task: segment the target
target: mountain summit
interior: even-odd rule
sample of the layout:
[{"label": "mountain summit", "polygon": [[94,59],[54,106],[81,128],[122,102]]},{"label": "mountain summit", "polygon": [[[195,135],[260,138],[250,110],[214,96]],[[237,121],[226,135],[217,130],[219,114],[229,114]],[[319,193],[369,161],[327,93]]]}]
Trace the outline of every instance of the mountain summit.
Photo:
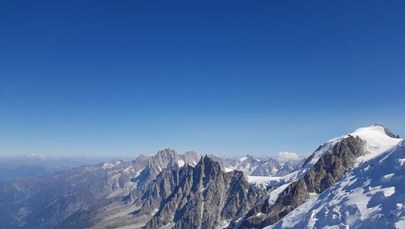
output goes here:
[{"label": "mountain summit", "polygon": [[260,203],[250,210],[239,225],[238,228],[261,228],[275,223],[281,219],[313,196],[323,192],[331,186],[345,174],[350,169],[357,167],[359,163],[362,163],[380,155],[395,147],[401,140],[394,135],[381,125],[375,125],[358,129],[352,133],[332,139],[318,148],[305,162],[303,166],[295,175],[291,182],[286,184],[285,188],[278,190],[279,194],[276,195],[275,200],[271,200],[270,195],[267,201]]},{"label": "mountain summit", "polygon": [[351,133],[332,139],[318,147],[297,169],[292,164],[286,163],[282,166],[274,159],[258,159],[252,156],[247,156],[240,159],[225,159],[213,156],[201,156],[194,152],[179,154],[173,150],[166,148],[151,156],[141,155],[131,162],[113,161],[91,166],[84,166],[38,178],[33,177],[0,184],[0,228],[7,228],[206,228],[321,228],[325,227],[376,228],[404,228],[405,224],[404,189],[402,180],[405,176],[405,158],[404,141],[381,125],[375,125],[368,127],[360,128]]},{"label": "mountain summit", "polygon": [[294,210],[283,218],[276,225],[267,228],[323,228],[327,227],[372,228],[405,228],[405,185],[403,181],[405,178],[405,141],[401,141],[393,148],[369,160],[364,162],[343,176],[339,181],[324,192],[319,195],[312,196],[308,201]]}]

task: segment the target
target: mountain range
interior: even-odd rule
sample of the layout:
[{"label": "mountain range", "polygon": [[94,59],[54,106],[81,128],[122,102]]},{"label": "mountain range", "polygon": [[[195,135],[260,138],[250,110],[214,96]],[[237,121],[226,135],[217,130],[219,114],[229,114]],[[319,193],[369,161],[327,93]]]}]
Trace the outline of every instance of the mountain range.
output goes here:
[{"label": "mountain range", "polygon": [[405,146],[404,141],[381,125],[373,125],[333,139],[321,145],[307,159],[280,163],[272,158],[260,159],[248,155],[239,159],[226,159],[211,155],[200,155],[194,151],[180,154],[170,149],[164,149],[152,156],[140,155],[134,160],[128,162],[117,160],[90,166],[83,166],[40,177],[31,177],[0,183],[0,228],[206,228],[385,228],[405,228],[405,199],[403,181],[405,173]]}]

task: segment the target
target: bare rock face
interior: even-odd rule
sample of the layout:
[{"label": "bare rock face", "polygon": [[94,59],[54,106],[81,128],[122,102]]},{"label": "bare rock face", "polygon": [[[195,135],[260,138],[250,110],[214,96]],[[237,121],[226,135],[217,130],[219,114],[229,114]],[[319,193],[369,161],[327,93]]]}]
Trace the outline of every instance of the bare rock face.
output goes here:
[{"label": "bare rock face", "polygon": [[114,161],[93,166],[85,166],[41,178],[30,178],[0,185],[0,228],[113,228],[133,224],[133,228],[157,228],[170,223],[175,228],[213,228],[224,225],[248,211],[255,202],[264,194],[261,190],[251,187],[241,171],[225,172],[220,164],[207,157],[201,158],[198,154],[191,152],[181,155],[172,150],[165,149],[152,156],[140,156],[135,160],[131,162]]},{"label": "bare rock face", "polygon": [[261,228],[273,224],[297,207],[305,202],[310,197],[310,193],[320,193],[322,192],[333,184],[347,171],[348,171],[355,161],[356,158],[365,154],[365,143],[358,137],[349,136],[349,137],[343,139],[328,150],[317,162],[310,171],[309,171],[300,179],[290,184],[279,196],[274,205],[270,206],[266,200],[250,210],[238,228]]},{"label": "bare rock face", "polygon": [[[33,177],[0,184],[0,228],[82,228],[91,227],[110,215],[118,213],[115,209],[136,209],[143,206],[152,211],[154,207],[160,204],[159,200],[166,198],[178,184],[183,170],[190,169],[187,163],[196,164],[201,157],[197,154],[192,152],[181,155],[170,149],[165,149],[152,156],[142,155],[132,162],[113,161],[92,166],[84,166],[61,172],[56,173],[50,176],[38,178]],[[127,217],[130,222],[137,221],[135,213]],[[119,227],[121,222],[117,222],[109,227]],[[166,171],[176,167],[175,173]],[[123,225],[127,223],[121,218]],[[184,169],[178,170],[182,165]]]},{"label": "bare rock face", "polygon": [[140,205],[141,207],[138,211],[134,212],[135,216],[139,215],[139,216],[147,214],[153,214],[153,212],[160,208],[161,203],[172,193],[177,186],[179,186],[181,181],[185,179],[185,178],[193,168],[193,167],[187,164],[180,168],[176,168],[178,167],[164,169],[157,177],[153,182],[149,183],[149,185],[143,189],[137,190],[139,189],[133,190],[133,194],[134,193],[140,197],[136,199],[136,205]]},{"label": "bare rock face", "polygon": [[141,155],[132,163],[140,172],[140,176],[137,176],[133,181],[137,183],[138,187],[143,186],[147,186],[149,181],[154,180],[158,175],[164,168],[180,167],[185,164],[194,165],[200,160],[201,156],[194,152],[187,152],[184,154],[179,154],[175,151],[168,148],[165,148],[157,153],[156,155],[150,156]]},{"label": "bare rock face", "polygon": [[215,228],[228,223],[236,217],[241,216],[243,212],[248,210],[263,193],[259,190],[253,189],[246,180],[242,172],[238,171],[229,172],[229,173],[224,172],[219,163],[206,156],[191,170],[189,170],[187,175],[167,198],[163,202],[160,209],[144,228],[158,228],[169,225],[173,228]]},{"label": "bare rock face", "polygon": [[[8,228],[58,228],[117,227],[130,224],[147,229],[164,227],[175,228],[221,228],[225,227],[254,228],[261,228],[274,223],[307,200],[311,193],[320,193],[335,183],[353,164],[357,158],[365,153],[365,143],[358,137],[349,136],[337,142],[323,153],[315,164],[299,179],[291,184],[279,194],[278,199],[271,204],[265,199],[266,191],[250,185],[241,171],[226,172],[219,162],[207,156],[201,158],[198,154],[191,152],[181,155],[170,149],[165,149],[152,156],[139,156],[135,161],[129,162],[115,161],[94,166],[86,166],[42,178],[33,178],[0,185],[0,213],[2,213],[0,226]],[[262,161],[247,157],[237,164],[244,168],[248,165],[260,165],[251,170],[260,174],[276,167],[281,172],[280,164],[273,160]],[[103,218],[120,212],[113,209],[127,209],[125,217],[113,222]]]},{"label": "bare rock face", "polygon": [[[117,228],[121,227],[143,228],[262,228],[275,223],[305,202],[315,193],[322,193],[336,183],[354,164],[357,158],[373,150],[384,150],[396,144],[400,139],[386,129],[379,126],[373,126],[333,140],[319,147],[305,162],[280,164],[272,159],[261,160],[248,155],[238,160],[204,157],[192,152],[177,154],[174,150],[164,149],[153,156],[142,155],[132,162],[113,161],[92,166],[84,166],[57,173],[50,176],[38,178],[33,177],[6,183],[0,183],[0,228]],[[264,189],[248,183],[246,175],[266,175],[283,174],[295,169],[302,164],[302,168],[295,173],[281,178]],[[381,142],[374,143],[376,139]],[[277,192],[272,191],[277,188]]]}]

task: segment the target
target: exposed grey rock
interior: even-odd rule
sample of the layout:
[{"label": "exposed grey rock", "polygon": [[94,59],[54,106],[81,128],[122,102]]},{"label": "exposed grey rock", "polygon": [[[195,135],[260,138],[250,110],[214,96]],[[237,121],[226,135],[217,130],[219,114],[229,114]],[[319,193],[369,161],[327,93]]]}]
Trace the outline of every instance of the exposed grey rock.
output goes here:
[{"label": "exposed grey rock", "polygon": [[134,198],[136,199],[136,203],[142,206],[138,211],[134,212],[135,215],[151,214],[155,209],[159,209],[162,203],[174,190],[185,178],[189,173],[194,168],[186,163],[183,167],[179,168],[176,167],[172,168],[165,169],[158,175],[156,179],[149,184],[145,189],[140,190],[136,189],[133,191],[133,195],[139,196],[139,198]]},{"label": "exposed grey rock", "polygon": [[309,197],[309,193],[321,193],[337,181],[353,164],[356,158],[366,153],[365,152],[364,142],[358,137],[349,136],[336,143],[333,147],[329,149],[303,177],[295,182],[291,183],[279,196],[274,205],[269,205],[268,201],[265,201],[252,208],[239,226],[239,228],[262,228],[276,222],[281,218],[306,201]]},{"label": "exposed grey rock", "polygon": [[159,210],[151,220],[144,228],[158,228],[172,223],[173,228],[215,228],[230,221],[236,217],[241,216],[243,212],[248,210],[264,193],[260,190],[252,188],[246,180],[242,172],[238,171],[233,171],[228,173],[224,172],[219,163],[206,156],[193,168],[174,190],[172,194],[168,196]]},{"label": "exposed grey rock", "polygon": [[[102,163],[95,166],[85,166],[57,173],[47,177],[37,178],[33,177],[12,182],[0,184],[0,228],[85,228],[95,225],[111,214],[119,213],[119,209],[137,209],[144,204],[152,206],[156,204],[150,199],[144,198],[145,203],[138,200],[147,189],[152,194],[156,192],[163,198],[172,191],[168,188],[167,179],[159,178],[162,182],[163,189],[159,189],[151,184],[164,169],[171,168],[188,167],[186,163],[196,164],[200,156],[192,151],[181,156],[172,150],[164,149],[156,155],[151,157],[142,155],[132,162],[113,161],[108,163]],[[122,218],[122,223],[110,224],[112,228],[127,224]],[[137,220],[136,214],[128,219],[132,223]],[[168,178],[173,179],[177,178],[171,172]],[[177,185],[173,180],[172,187]],[[155,185],[159,185],[158,181]]]},{"label": "exposed grey rock", "polygon": [[[205,157],[201,158],[196,152],[188,152],[182,155],[166,148],[152,156],[141,155],[132,162],[113,161],[92,166],[84,166],[42,178],[33,177],[6,183],[0,183],[0,228],[116,228],[120,227],[143,228],[261,228],[276,222],[308,199],[311,193],[321,193],[332,185],[352,167],[355,160],[366,152],[365,142],[358,137],[348,135],[333,142],[320,146],[316,152],[307,159],[299,162],[281,164],[272,159],[258,159],[248,155],[240,160]],[[298,169],[302,167],[299,171],[267,186],[268,190],[263,190],[248,183],[244,175],[253,175],[282,176]],[[274,189],[286,183],[290,184],[278,195],[271,195]],[[384,128],[384,133],[391,137],[396,136]],[[273,196],[270,200],[268,194]]]}]

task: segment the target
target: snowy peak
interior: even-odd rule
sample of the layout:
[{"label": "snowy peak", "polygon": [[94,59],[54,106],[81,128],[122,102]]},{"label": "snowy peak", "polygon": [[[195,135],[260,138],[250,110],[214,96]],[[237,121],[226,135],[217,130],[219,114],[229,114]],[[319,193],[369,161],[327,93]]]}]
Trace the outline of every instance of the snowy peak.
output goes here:
[{"label": "snowy peak", "polygon": [[351,136],[360,138],[365,143],[366,151],[366,155],[358,158],[358,162],[368,160],[375,157],[397,145],[401,140],[398,135],[393,134],[393,133],[383,126],[378,124],[374,125],[360,128],[350,133],[330,140],[318,148],[306,161],[304,165],[306,168],[310,167],[316,163],[322,155],[330,149],[337,143]]},{"label": "snowy peak", "polygon": [[79,228],[86,224],[90,228],[235,228],[243,229],[262,228],[273,224],[277,228],[405,228],[405,142],[381,125],[360,128],[350,133],[331,140],[321,146],[313,153],[304,166],[289,161],[282,164],[272,158],[256,158],[248,155],[240,159],[226,159],[213,156],[202,157],[193,151],[180,154],[168,147],[153,155],[141,155],[131,162],[113,161],[92,166],[85,166],[54,174],[48,177],[34,177],[8,183],[0,183],[0,228],[13,228],[27,225],[37,228]]},{"label": "snowy peak", "polygon": [[188,164],[194,166],[197,164],[201,157],[200,155],[194,152],[190,151],[183,154],[179,154],[174,150],[168,148],[164,148],[164,149],[160,151],[155,155],[154,155],[145,159],[149,161],[149,164],[153,164],[159,167],[158,170],[160,171],[164,168],[176,166],[181,167],[185,164]]},{"label": "snowy peak", "polygon": [[135,184],[136,182],[137,188],[141,185],[146,185],[150,181],[156,178],[159,173],[165,169],[172,168],[177,168],[182,167],[186,165],[194,166],[197,164],[201,157],[200,155],[194,152],[187,152],[183,154],[179,154],[174,150],[168,148],[164,148],[156,154],[152,156],[141,155],[132,162],[132,166],[137,175],[132,179]]},{"label": "snowy peak", "polygon": [[327,143],[333,143],[338,141],[349,136],[357,136],[367,143],[370,152],[383,152],[399,143],[402,139],[399,138],[399,136],[394,134],[382,125],[372,125],[372,126],[360,128],[351,133],[342,136],[337,138],[332,139]]},{"label": "snowy peak", "polygon": [[190,166],[195,166],[200,159],[201,157],[196,153],[192,152],[188,152],[184,154],[179,154],[174,150],[168,149],[170,148],[165,148],[157,153],[157,154],[148,158],[147,159],[147,164],[146,168],[153,178],[157,176],[163,169],[168,168],[177,167],[181,167],[187,164],[192,165]]},{"label": "snowy peak", "polygon": [[405,185],[403,181],[405,177],[405,145],[405,141],[401,141],[395,147],[364,163],[347,173],[336,183],[324,192],[311,198],[305,203],[297,208],[286,216],[276,224],[267,228],[378,228],[405,228],[405,198],[403,194],[405,191]]},{"label": "snowy peak", "polygon": [[392,148],[398,144],[401,140],[398,135],[395,135],[382,125],[372,125],[374,126],[360,128],[353,132],[347,136],[343,136],[346,138],[349,136],[357,136],[365,142],[366,151],[366,155],[362,156],[363,157],[358,158],[358,162],[369,160]]},{"label": "snowy peak", "polygon": [[[331,140],[318,148],[307,160],[303,167],[297,173],[295,180],[283,189],[273,201],[260,204],[249,212],[245,217],[240,228],[260,228],[275,223],[287,214],[305,202],[314,195],[322,193],[326,190],[342,177],[346,172],[368,163],[375,158],[380,156],[396,147],[401,140],[381,125],[375,125],[368,127],[360,128],[351,133]],[[315,228],[309,224],[308,228]]]},{"label": "snowy peak", "polygon": [[109,169],[114,167],[122,163],[124,161],[120,160],[114,160],[110,162],[106,162],[102,164],[102,168],[105,169]]},{"label": "snowy peak", "polygon": [[242,171],[245,175],[258,176],[283,176],[297,170],[300,166],[297,160],[297,162],[288,161],[289,165],[284,166],[280,164],[277,160],[270,158],[263,158],[259,159],[253,156],[249,155],[244,156],[239,159],[225,159],[212,155],[210,155],[213,159],[219,162],[223,167],[228,172],[235,170]]},{"label": "snowy peak", "polygon": [[246,156],[240,158],[239,161],[242,162],[247,161],[245,160],[252,161],[259,161],[261,160],[257,159],[254,157],[250,155],[246,155]]},{"label": "snowy peak", "polygon": [[369,147],[369,151],[372,152],[379,151],[377,152],[384,151],[385,151],[390,148],[399,143],[402,140],[398,138],[400,137],[393,134],[386,128],[380,125],[373,125],[373,126],[361,128],[358,129],[352,133],[350,135],[359,137],[366,142]]}]

